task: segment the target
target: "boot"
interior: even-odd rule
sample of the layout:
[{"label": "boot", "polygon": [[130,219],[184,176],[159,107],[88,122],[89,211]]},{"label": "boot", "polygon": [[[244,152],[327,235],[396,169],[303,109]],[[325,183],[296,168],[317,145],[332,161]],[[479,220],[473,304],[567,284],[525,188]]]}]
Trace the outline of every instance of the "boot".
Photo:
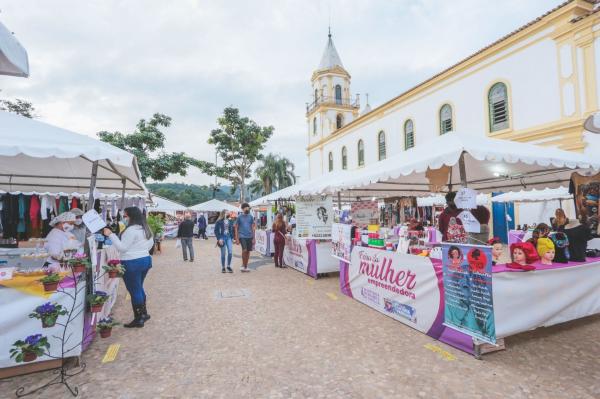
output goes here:
[{"label": "boot", "polygon": [[145,323],[147,321],[152,317],[148,314],[146,306],[146,303],[145,300],[142,306],[142,317]]},{"label": "boot", "polygon": [[127,324],[124,324],[123,327],[128,328],[139,328],[144,326],[143,309],[143,305],[133,305],[134,320]]}]

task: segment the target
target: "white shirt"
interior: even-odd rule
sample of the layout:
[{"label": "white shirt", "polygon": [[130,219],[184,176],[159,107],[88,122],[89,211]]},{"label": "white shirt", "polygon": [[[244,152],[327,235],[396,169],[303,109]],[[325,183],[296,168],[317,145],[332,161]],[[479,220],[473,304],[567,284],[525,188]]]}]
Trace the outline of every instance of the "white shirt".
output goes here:
[{"label": "white shirt", "polygon": [[128,227],[123,233],[120,240],[117,235],[113,233],[109,237],[113,245],[120,253],[121,260],[130,260],[137,259],[149,256],[149,251],[154,244],[153,237],[149,238],[146,238],[145,233],[142,227],[138,225]]},{"label": "white shirt", "polygon": [[50,255],[47,260],[48,263],[57,264],[59,259],[62,259],[64,250],[80,248],[81,244],[72,233],[63,231],[63,230],[54,227],[47,236],[45,246],[44,246],[49,255]]}]

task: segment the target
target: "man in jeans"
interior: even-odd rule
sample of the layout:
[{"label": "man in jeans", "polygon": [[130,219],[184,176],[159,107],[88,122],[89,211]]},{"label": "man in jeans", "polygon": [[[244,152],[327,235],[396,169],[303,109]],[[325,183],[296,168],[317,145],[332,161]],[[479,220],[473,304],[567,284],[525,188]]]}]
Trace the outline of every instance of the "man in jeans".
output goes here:
[{"label": "man in jeans", "polygon": [[176,237],[180,239],[183,253],[183,257],[184,261],[188,261],[188,248],[189,250],[190,258],[190,262],[193,262],[194,260],[193,237],[194,223],[191,219],[191,215],[185,214],[185,219],[178,227],[178,232]]},{"label": "man in jeans", "polygon": [[200,215],[198,219],[198,227],[199,231],[198,234],[199,238],[206,240],[208,239],[206,235],[207,221],[204,215],[205,214],[200,214]]},{"label": "man in jeans", "polygon": [[248,203],[243,203],[241,207],[243,212],[242,214],[238,215],[235,225],[235,238],[236,244],[240,244],[242,248],[242,264],[241,272],[249,272],[248,263],[250,255],[250,251],[252,250],[255,243],[254,235],[256,226],[252,215],[250,215],[250,207]]}]

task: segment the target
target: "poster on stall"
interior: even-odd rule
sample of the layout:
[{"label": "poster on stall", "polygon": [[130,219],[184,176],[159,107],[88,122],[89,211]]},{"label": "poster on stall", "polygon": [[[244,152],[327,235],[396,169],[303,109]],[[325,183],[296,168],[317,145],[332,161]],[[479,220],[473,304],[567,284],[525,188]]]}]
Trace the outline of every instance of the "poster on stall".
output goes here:
[{"label": "poster on stall", "polygon": [[308,275],[309,267],[309,249],[307,240],[296,239],[290,236],[286,236],[286,244],[284,248],[283,258],[284,264],[300,271]]},{"label": "poster on stall", "polygon": [[351,204],[351,211],[352,221],[356,226],[361,227],[365,227],[374,222],[378,224],[379,222],[379,207],[377,201],[363,201],[361,202],[355,202]]},{"label": "poster on stall", "polygon": [[340,278],[344,280],[342,284],[342,292],[390,317],[422,332],[438,336],[437,330],[442,323],[436,324],[440,307],[440,292],[437,275],[431,260],[425,257],[402,254],[364,247],[354,247],[351,254],[351,260],[347,272],[341,273]]},{"label": "poster on stall", "polygon": [[331,228],[333,221],[333,202],[331,196],[301,196],[296,198],[296,230],[298,238],[307,239],[331,239]]},{"label": "poster on stall", "polygon": [[255,235],[255,241],[254,250],[258,252],[264,256],[270,256],[269,247],[269,235],[270,235],[267,231],[263,230],[256,230]]},{"label": "poster on stall", "polygon": [[352,245],[352,225],[335,223],[332,226],[332,248],[331,255],[335,258],[348,263],[350,260]]},{"label": "poster on stall", "polygon": [[469,335],[481,341],[495,344],[496,340],[492,286],[492,255],[490,246],[472,245],[449,243],[442,243],[443,269],[444,300],[445,304],[444,315],[445,325]]}]

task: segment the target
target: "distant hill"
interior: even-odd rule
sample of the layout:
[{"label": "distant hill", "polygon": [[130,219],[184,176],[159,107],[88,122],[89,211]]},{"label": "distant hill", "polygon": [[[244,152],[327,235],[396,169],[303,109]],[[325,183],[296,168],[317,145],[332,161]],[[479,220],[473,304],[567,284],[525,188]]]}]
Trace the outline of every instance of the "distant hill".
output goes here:
[{"label": "distant hill", "polygon": [[[201,185],[203,186],[181,183],[147,183],[147,188],[154,194],[180,203],[189,206],[207,201],[213,198],[213,193],[209,186]],[[237,201],[239,198],[239,189],[232,193],[231,186],[221,186],[216,193],[216,199],[224,201]]]}]

